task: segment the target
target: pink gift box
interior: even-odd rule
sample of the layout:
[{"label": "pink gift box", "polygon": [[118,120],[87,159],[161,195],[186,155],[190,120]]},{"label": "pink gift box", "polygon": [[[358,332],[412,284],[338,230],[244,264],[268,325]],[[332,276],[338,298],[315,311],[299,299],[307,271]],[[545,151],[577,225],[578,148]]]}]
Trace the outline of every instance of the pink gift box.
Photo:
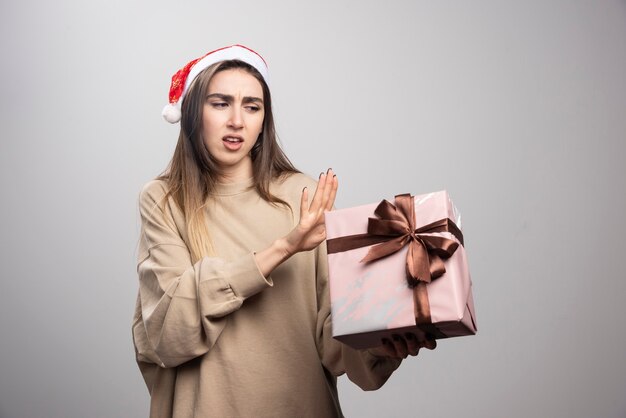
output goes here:
[{"label": "pink gift box", "polygon": [[[328,254],[332,324],[334,338],[354,348],[360,349],[380,346],[382,338],[390,338],[394,334],[413,332],[420,338],[445,338],[476,334],[476,327],[471,280],[464,246],[459,244],[453,255],[444,260],[445,273],[425,285],[430,313],[430,321],[423,325],[424,319],[416,320],[416,314],[414,290],[407,281],[407,245],[391,255],[365,263],[361,261],[373,245],[360,247]],[[351,208],[341,209],[326,213],[326,229],[329,248],[335,238],[364,234],[368,232],[368,218],[376,218],[374,212],[379,204],[375,203]],[[461,230],[460,216],[446,191],[414,196],[415,222],[416,229],[447,217]],[[424,234],[448,238],[462,244],[453,233],[444,231]]]}]

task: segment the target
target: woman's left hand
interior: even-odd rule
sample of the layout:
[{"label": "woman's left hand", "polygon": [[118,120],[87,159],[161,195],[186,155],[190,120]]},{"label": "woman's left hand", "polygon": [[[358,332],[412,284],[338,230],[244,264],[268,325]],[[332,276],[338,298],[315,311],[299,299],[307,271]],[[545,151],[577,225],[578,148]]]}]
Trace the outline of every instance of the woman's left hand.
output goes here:
[{"label": "woman's left hand", "polygon": [[425,348],[432,350],[436,348],[436,341],[431,339],[421,340],[421,341],[412,333],[407,333],[403,336],[399,334],[393,334],[391,339],[383,338],[380,346],[373,348],[367,350],[372,354],[381,357],[389,357],[398,359],[402,358],[403,359],[409,356],[416,356],[421,348]]}]

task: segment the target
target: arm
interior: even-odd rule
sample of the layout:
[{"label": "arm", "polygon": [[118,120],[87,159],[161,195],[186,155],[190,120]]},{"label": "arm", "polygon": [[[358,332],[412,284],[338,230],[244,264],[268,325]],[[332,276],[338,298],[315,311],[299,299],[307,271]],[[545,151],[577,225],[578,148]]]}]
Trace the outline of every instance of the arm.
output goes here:
[{"label": "arm", "polygon": [[140,260],[138,264],[139,286],[139,295],[133,328],[133,334],[138,361],[157,364],[162,367],[174,367],[208,352],[224,329],[227,316],[241,307],[245,299],[273,285],[271,279],[266,279],[275,268],[293,254],[315,248],[325,237],[323,214],[333,203],[337,188],[337,180],[330,170],[326,174],[322,174],[310,206],[308,202],[308,190],[303,190],[299,224],[286,236],[278,239],[267,248],[256,253],[247,254],[233,261],[206,257],[193,264],[187,247],[177,227],[172,214],[177,209],[173,203],[167,202],[170,210],[164,210],[160,201],[165,192],[161,185],[153,183],[143,191],[140,197],[140,210],[142,223]]},{"label": "arm", "polygon": [[139,361],[156,364],[162,367],[174,367],[207,352],[215,342],[224,328],[227,315],[241,307],[244,300],[266,288],[272,286],[272,282],[260,272],[252,252],[232,261],[206,257],[193,264],[188,250],[175,224],[172,213],[175,208],[164,210],[160,201],[164,191],[162,187],[153,184],[142,191],[139,203],[142,227],[138,268],[139,284],[138,306],[133,327],[133,335]]}]

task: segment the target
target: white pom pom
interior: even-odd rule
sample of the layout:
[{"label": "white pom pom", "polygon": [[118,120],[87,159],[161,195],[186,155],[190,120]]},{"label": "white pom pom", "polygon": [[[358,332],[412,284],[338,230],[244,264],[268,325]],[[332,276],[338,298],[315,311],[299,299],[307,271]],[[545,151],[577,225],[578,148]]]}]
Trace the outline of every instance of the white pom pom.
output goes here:
[{"label": "white pom pom", "polygon": [[181,118],[181,112],[177,104],[174,104],[170,103],[164,107],[163,112],[162,110],[162,115],[166,121],[173,124],[179,122]]}]

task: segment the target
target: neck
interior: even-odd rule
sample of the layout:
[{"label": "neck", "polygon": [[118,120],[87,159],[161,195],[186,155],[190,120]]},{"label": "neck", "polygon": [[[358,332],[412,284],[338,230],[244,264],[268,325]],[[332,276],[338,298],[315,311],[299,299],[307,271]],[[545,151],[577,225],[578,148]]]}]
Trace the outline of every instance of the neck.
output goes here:
[{"label": "neck", "polygon": [[243,182],[253,177],[252,159],[246,158],[237,165],[236,166],[222,167],[219,182],[224,183],[238,183]]}]

